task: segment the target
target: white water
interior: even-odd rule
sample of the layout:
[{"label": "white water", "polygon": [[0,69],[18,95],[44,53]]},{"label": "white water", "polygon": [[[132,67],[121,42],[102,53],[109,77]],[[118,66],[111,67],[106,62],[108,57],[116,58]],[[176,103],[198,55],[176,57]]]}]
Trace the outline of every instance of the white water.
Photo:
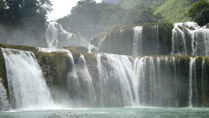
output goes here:
[{"label": "white water", "polygon": [[62,26],[62,25],[56,22],[50,22],[48,25],[48,26],[46,30],[46,35],[45,33],[46,41],[49,49],[50,48],[54,48],[70,46],[83,46],[87,47],[89,42],[87,42],[89,41],[83,38],[79,35],[77,35],[73,33],[71,33],[65,30]]},{"label": "white water", "polygon": [[49,48],[56,48],[58,44],[58,35],[59,31],[57,27],[59,27],[58,23],[54,22],[50,22],[46,30],[46,35],[45,33],[46,39],[46,41]]},{"label": "white water", "polygon": [[157,53],[158,55],[160,50],[159,37],[159,25],[155,25],[151,28],[153,29],[153,34],[156,38],[157,48]]},{"label": "white water", "polygon": [[190,57],[190,63],[189,67],[190,65],[189,70],[189,83],[188,96],[189,100],[188,98],[189,107],[193,107],[193,85],[194,87],[193,82],[194,84],[193,80],[197,78],[193,78],[197,75],[195,75],[195,71],[196,67],[195,66],[195,62],[196,58],[192,57]]},{"label": "white water", "polygon": [[[185,43],[187,42],[191,42],[191,46],[192,50],[191,54],[197,56],[208,56],[209,54],[209,29],[204,26],[202,27],[198,26],[198,24],[194,22],[186,22],[184,23],[175,23],[172,32],[172,55],[187,55],[188,53],[188,48],[189,46]],[[187,34],[187,38],[186,36]]]},{"label": "white water", "polygon": [[155,80],[157,79],[156,76],[157,78],[155,70],[155,66],[154,62],[153,57],[149,57],[150,65],[150,98],[151,96],[150,100],[150,104],[154,105],[155,107],[156,105],[156,99],[153,97],[155,97],[157,93],[157,89],[156,85],[157,81]]},{"label": "white water", "polygon": [[[157,57],[157,65],[156,63],[157,71],[157,76],[158,80],[157,78],[157,83],[158,85],[161,81],[160,82],[161,74],[161,67],[160,63],[161,63],[160,57]],[[159,99],[158,97],[157,102],[160,106],[161,105],[162,97],[160,91],[159,93],[159,88],[157,88],[157,93],[155,94],[159,95]],[[159,84],[158,87],[160,86]]]},{"label": "white water", "polygon": [[141,55],[142,55],[142,31],[143,27],[141,26],[137,26],[133,28],[134,35],[133,44],[133,54],[134,56]]},{"label": "white water", "polygon": [[201,88],[202,86],[201,90],[202,94],[201,92],[202,101],[202,105],[203,107],[204,95],[204,83],[205,79],[204,81],[205,76],[204,78],[205,68],[205,58],[203,58],[202,63],[202,71],[201,75],[202,73],[201,78]]},{"label": "white water", "polygon": [[193,50],[192,54],[196,56],[209,56],[209,29],[200,28],[190,32],[191,33],[192,41],[192,52]]},{"label": "white water", "polygon": [[[108,54],[107,56],[106,54],[107,61],[110,65],[111,70],[109,74],[109,79],[114,78],[114,82],[119,82],[116,84],[120,84],[118,86],[120,91],[121,91],[122,102],[124,105],[125,106],[130,106],[134,105],[134,99],[133,97],[137,95],[133,95],[132,90],[132,88],[130,88],[134,85],[131,85],[135,82],[131,82],[135,80],[133,78],[134,73],[133,72],[132,65],[128,57],[126,56],[112,55]],[[117,87],[116,89],[118,89]]]},{"label": "white water", "polygon": [[[79,104],[79,102],[87,102],[85,101],[89,102],[84,104],[93,105],[94,105],[96,100],[96,96],[94,87],[92,78],[89,72],[89,70],[86,63],[85,57],[83,55],[79,55],[81,56],[78,59],[78,60],[77,64],[73,65],[74,67],[73,72],[74,70],[73,74],[74,78],[73,76],[74,83],[77,89],[78,88],[84,88],[84,91],[87,92],[85,97],[87,98],[82,101],[81,99],[83,98],[79,98],[79,99],[76,104],[76,105],[83,106],[82,104]],[[85,83],[83,87],[81,84],[81,83]],[[81,97],[80,95],[79,97]],[[72,78],[72,75],[71,76]]]},{"label": "white water", "polygon": [[180,29],[179,27],[182,27],[183,23],[176,23],[175,22],[174,27],[172,31],[172,53],[170,54],[175,55],[175,54],[179,55],[187,55],[187,48],[186,43],[185,32]]},{"label": "white water", "polygon": [[[72,64],[72,68],[68,74],[68,83],[69,91],[73,91],[75,94],[68,94],[76,96],[70,96],[67,102],[74,106],[85,107],[94,106],[101,107],[136,106],[160,106],[168,103],[174,106],[177,106],[178,97],[177,84],[179,79],[177,76],[176,57],[152,57],[148,56],[144,57],[137,57],[135,58],[121,55],[105,54],[96,54],[96,62],[88,63],[90,61],[85,59],[84,55],[77,56],[75,60],[72,54],[67,50],[59,50],[38,48],[39,50],[47,53],[55,51],[65,52],[67,53]],[[43,94],[48,96],[49,92],[46,92],[48,89],[44,80],[43,75],[33,53],[9,49],[3,49],[8,70],[13,70],[8,72],[9,87],[12,101],[19,109],[26,109],[32,106],[38,108],[42,107],[42,105],[49,106],[54,102],[46,103],[52,98],[43,96]],[[189,86],[188,91],[188,100],[189,104],[193,104],[189,107],[195,106],[192,101],[196,100],[197,94],[196,79],[195,58],[190,58],[190,69],[188,77],[190,79],[188,83]],[[27,89],[31,91],[38,86],[38,89],[31,93],[22,89],[29,86],[33,88]],[[34,95],[40,98],[35,101],[28,101]],[[40,87],[39,83],[46,87],[46,89],[39,91],[42,87]],[[168,93],[170,101],[164,101]],[[92,64],[97,64],[97,68],[92,69]],[[27,81],[27,78],[37,79],[35,82],[31,80]],[[27,68],[27,71],[23,72],[23,68]],[[38,76],[42,81],[38,80],[36,84]],[[72,85],[76,88],[72,90]],[[19,78],[14,80],[10,78]],[[44,90],[47,94],[42,93]],[[22,100],[24,96],[24,103]],[[37,94],[42,96],[38,96]]]},{"label": "white water", "polygon": [[88,88],[87,87],[89,94],[88,93],[89,97],[89,100],[93,103],[95,100],[96,102],[96,97],[94,88],[93,81],[88,69],[85,58],[82,54],[79,58],[79,62],[84,64],[83,67],[84,68],[79,68],[79,71],[83,72],[82,73],[83,79],[84,77],[87,84]]},{"label": "white water", "polygon": [[1,81],[1,77],[0,80],[0,110],[8,110],[9,106],[9,102],[7,96],[7,92]]},{"label": "white water", "polygon": [[177,105],[178,100],[177,102],[178,88],[177,84],[178,86],[177,81],[177,75],[176,62],[175,57],[172,57],[173,67],[174,73],[174,77],[175,81],[174,79],[175,85],[175,89],[174,87],[175,91],[174,89],[175,95],[174,94],[175,98],[174,101],[175,99],[175,104],[177,107],[178,103]]},{"label": "white water", "polygon": [[54,105],[48,88],[41,69],[36,59],[35,55],[31,52],[22,51],[18,50],[2,48],[6,66],[6,70],[10,96],[10,98],[12,105],[18,109],[42,109],[47,107],[51,108],[50,107]]}]

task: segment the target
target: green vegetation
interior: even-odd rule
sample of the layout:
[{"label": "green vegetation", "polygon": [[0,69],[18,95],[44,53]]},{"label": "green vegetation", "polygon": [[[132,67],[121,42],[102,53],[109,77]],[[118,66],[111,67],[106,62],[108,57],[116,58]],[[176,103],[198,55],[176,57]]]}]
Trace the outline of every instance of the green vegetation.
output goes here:
[{"label": "green vegetation", "polygon": [[[145,7],[149,7],[153,10],[155,14],[160,14],[165,18],[163,19],[171,22],[181,22],[185,21],[194,20],[190,18],[188,14],[189,10],[193,4],[199,1],[209,1],[209,0],[121,0],[121,5],[125,8],[130,9],[138,5],[145,6]],[[208,13],[206,9],[201,13],[204,14]]]},{"label": "green vegetation", "polygon": [[102,2],[110,3],[115,4],[117,4],[121,1],[119,0],[102,0]]},{"label": "green vegetation", "polygon": [[167,1],[169,0],[121,0],[121,5],[125,8],[129,9],[133,7],[138,5],[152,8],[153,9],[154,9],[160,6]]},{"label": "green vegetation", "polygon": [[0,22],[0,31],[1,35],[0,37],[0,41],[5,43],[22,44],[33,44],[31,43],[32,41],[34,46],[37,42],[41,42],[38,44],[43,44],[44,38],[45,40],[45,34],[46,22],[47,16],[46,18],[47,13],[51,10],[51,4],[50,0],[1,0],[0,3],[0,15],[1,13]]},{"label": "green vegetation", "polygon": [[65,17],[58,20],[58,22],[62,24],[65,29],[69,29],[70,27],[70,31],[74,33],[79,33],[83,36],[89,38],[90,38],[96,34],[108,28],[121,25],[134,24],[139,24],[149,22],[157,22],[162,19],[161,15],[154,15],[152,11],[149,7],[136,6],[130,9],[124,9],[121,5],[117,4],[99,3],[98,4],[93,0],[83,0],[78,2],[76,6],[71,10],[71,14],[70,15]]},{"label": "green vegetation", "polygon": [[[38,27],[43,27],[45,26],[46,16],[47,12],[51,10],[51,4],[49,0],[11,0],[1,0],[0,5],[0,12],[1,16],[0,20],[0,24],[14,26],[14,25],[17,26],[17,25],[22,26],[32,25]],[[36,26],[37,25],[39,26]]]},{"label": "green vegetation", "polygon": [[168,1],[164,4],[158,8],[156,9],[155,13],[158,14],[156,13],[161,13],[163,17],[167,20],[171,21],[172,22],[180,22],[192,20],[188,17],[188,11],[192,4],[193,4],[192,0],[170,0]]},{"label": "green vegetation", "polygon": [[192,6],[190,10],[189,11],[189,15],[192,19],[192,20],[196,22],[200,25],[202,26],[208,23],[209,23],[209,13],[208,15],[209,11],[209,2],[205,1],[200,1],[198,2],[193,5]]}]

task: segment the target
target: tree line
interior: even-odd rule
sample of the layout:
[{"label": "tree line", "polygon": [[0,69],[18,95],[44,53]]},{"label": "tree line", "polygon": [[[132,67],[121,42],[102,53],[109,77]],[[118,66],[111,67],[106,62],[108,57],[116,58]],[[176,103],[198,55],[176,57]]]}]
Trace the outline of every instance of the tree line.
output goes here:
[{"label": "tree line", "polygon": [[58,22],[62,24],[64,28],[69,30],[72,32],[76,33],[80,33],[85,37],[91,37],[97,33],[102,31],[105,29],[116,26],[121,25],[136,24],[140,24],[148,22],[152,22],[151,23],[160,21],[162,18],[160,14],[154,15],[152,9],[148,7],[138,5],[130,9],[126,9],[124,8],[119,4],[98,3],[97,3],[93,0],[82,0],[78,2],[76,6],[72,8],[71,13],[71,14],[65,17],[58,20]]}]

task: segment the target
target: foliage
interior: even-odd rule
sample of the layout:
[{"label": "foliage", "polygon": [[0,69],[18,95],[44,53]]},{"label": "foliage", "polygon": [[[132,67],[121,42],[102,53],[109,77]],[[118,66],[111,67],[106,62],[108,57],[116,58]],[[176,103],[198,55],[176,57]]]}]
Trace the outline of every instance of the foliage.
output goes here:
[{"label": "foliage", "polygon": [[138,5],[146,7],[150,7],[150,8],[154,9],[158,7],[164,3],[166,3],[164,2],[169,0],[121,0],[121,2],[122,6],[129,9]]},{"label": "foliage", "polygon": [[102,0],[102,2],[110,3],[115,4],[117,4],[121,1],[119,0]]},{"label": "foliage", "polygon": [[203,0],[201,1],[200,1],[194,4],[189,11],[189,15],[192,19],[192,20],[196,22],[200,25],[202,26],[208,23],[209,23],[209,13],[208,15],[209,11],[209,2]]},{"label": "foliage", "polygon": [[49,0],[12,0],[6,0],[0,2],[0,7],[1,17],[0,22],[1,24],[14,25],[22,25],[25,23],[30,23],[28,22],[35,24],[33,23],[41,24],[39,23],[43,24],[45,23],[46,17],[47,12],[51,10],[51,4]]},{"label": "foliage", "polygon": [[[51,4],[50,0],[0,0],[0,15],[1,13],[0,22],[1,30],[5,30],[5,32],[10,32],[10,34],[6,36],[0,36],[0,39],[2,43],[3,41],[1,40],[11,40],[11,42],[15,42],[21,44],[21,40],[19,41],[17,40],[21,39],[27,39],[27,41],[28,42],[34,42],[34,43],[38,40],[44,39],[45,34],[46,22],[47,17],[46,16],[49,11],[51,11]],[[36,41],[29,40],[29,38],[34,39],[36,39]],[[3,43],[9,43],[10,41],[6,42]],[[22,42],[25,42],[26,42],[25,40]],[[4,28],[1,27],[5,26],[4,27]],[[13,36],[8,36],[11,35]]]},{"label": "foliage", "polygon": [[191,20],[189,16],[188,17],[188,12],[191,6],[196,2],[201,1],[199,0],[121,0],[121,3],[123,7],[129,9],[134,7],[138,5],[142,6],[149,7],[153,10],[155,14],[161,14],[164,18],[164,19],[169,21],[172,22],[182,22]]},{"label": "foliage", "polygon": [[188,12],[193,3],[197,2],[198,1],[200,0],[169,0],[167,1],[166,1],[163,5],[156,9],[155,14],[159,14],[158,13],[162,14],[162,15],[165,19],[170,21],[173,22],[182,22],[191,20],[188,15]]},{"label": "foliage", "polygon": [[131,9],[124,9],[121,5],[117,4],[99,3],[97,3],[93,0],[83,0],[78,2],[76,6],[71,10],[71,14],[70,15],[65,17],[58,20],[58,22],[62,24],[64,28],[69,30],[74,33],[79,33],[83,36],[87,38],[91,38],[93,36],[97,33],[102,31],[108,28],[120,25],[133,24],[139,24],[147,22],[157,22],[161,18],[160,15],[153,15],[153,13],[151,9],[147,7],[137,6]]},{"label": "foliage", "polygon": [[148,7],[139,6],[135,6],[132,10],[131,8],[131,15],[130,13],[131,21],[133,21],[128,23],[131,24],[136,24],[147,23],[145,22],[151,23],[158,22],[158,21],[163,19],[161,15],[159,14],[154,15],[152,9]]}]

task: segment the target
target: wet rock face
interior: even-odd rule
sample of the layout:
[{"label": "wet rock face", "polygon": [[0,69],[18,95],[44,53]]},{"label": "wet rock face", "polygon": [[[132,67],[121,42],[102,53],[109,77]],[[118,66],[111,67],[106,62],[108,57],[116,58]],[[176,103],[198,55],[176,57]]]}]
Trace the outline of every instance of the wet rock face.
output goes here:
[{"label": "wet rock face", "polygon": [[[135,55],[133,56],[139,55],[143,56],[148,55],[184,55],[205,56],[209,56],[209,41],[208,37],[209,33],[208,24],[206,26],[200,27],[197,23],[193,22],[186,22],[182,23],[176,23],[172,24],[168,23],[152,24],[147,24],[139,26],[132,26],[120,27],[114,28],[110,30],[97,35],[90,43],[95,46],[95,50],[98,52],[118,54],[131,55]],[[139,30],[138,32],[136,27],[142,27],[142,34]]]},{"label": "wet rock face", "polygon": [[95,46],[97,52],[106,53],[120,54],[127,55],[133,55],[133,53],[137,51],[139,56],[140,55],[159,55],[157,54],[164,55],[168,55],[171,53],[172,41],[171,42],[172,36],[172,28],[173,28],[172,24],[166,23],[158,24],[156,25],[152,24],[148,24],[141,26],[142,28],[142,33],[138,32],[140,34],[136,34],[135,27],[137,26],[132,26],[122,27],[116,28],[109,31],[104,32],[100,34],[99,34],[92,39],[91,44]]},{"label": "wet rock face", "polygon": [[[111,107],[129,105],[135,104],[151,106],[178,107],[187,107],[189,104],[188,100],[195,106],[209,106],[209,89],[208,85],[209,81],[209,58],[207,57],[174,56],[146,56],[136,57],[120,55],[106,54],[88,54],[84,48],[76,47],[68,47],[67,49],[71,51],[70,55],[67,50],[63,50],[51,52],[39,52],[36,48],[30,47],[6,45],[1,45],[1,47],[8,48],[13,48],[33,52],[42,70],[48,86],[49,86],[53,99],[59,103],[65,103],[72,104],[68,102],[71,100],[76,104],[80,103],[86,106]],[[0,56],[0,75],[2,79],[2,82],[8,92],[9,92],[7,86],[5,72],[3,56]],[[196,59],[192,64],[191,59]],[[193,94],[188,94],[191,90]],[[138,81],[140,83],[135,85]],[[136,102],[137,99],[140,102]],[[146,35],[147,37],[151,35]],[[192,87],[189,85],[192,84]]]}]

